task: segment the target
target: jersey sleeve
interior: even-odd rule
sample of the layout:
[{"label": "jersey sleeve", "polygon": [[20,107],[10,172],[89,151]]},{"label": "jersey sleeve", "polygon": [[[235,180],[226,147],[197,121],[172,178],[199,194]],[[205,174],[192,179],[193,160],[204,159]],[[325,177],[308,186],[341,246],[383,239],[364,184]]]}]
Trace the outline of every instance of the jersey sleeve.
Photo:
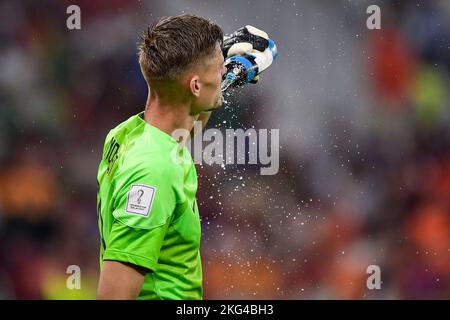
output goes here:
[{"label": "jersey sleeve", "polygon": [[106,249],[103,256],[103,260],[112,260],[131,263],[151,270],[155,270],[163,240],[171,220],[175,208],[177,204],[177,186],[181,183],[177,178],[176,170],[172,170],[167,164],[154,162],[148,159],[137,159],[137,165],[127,164],[117,173],[115,191],[115,198],[113,202],[113,221],[110,235],[106,245]]}]

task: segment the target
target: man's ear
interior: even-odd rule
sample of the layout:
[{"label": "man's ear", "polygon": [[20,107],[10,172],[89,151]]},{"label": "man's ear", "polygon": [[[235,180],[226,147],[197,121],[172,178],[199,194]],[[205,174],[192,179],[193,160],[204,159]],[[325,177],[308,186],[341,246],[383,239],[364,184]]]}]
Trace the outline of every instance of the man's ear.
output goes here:
[{"label": "man's ear", "polygon": [[201,86],[199,79],[200,78],[196,75],[195,75],[191,78],[190,83],[190,89],[193,95],[197,97],[199,97]]}]

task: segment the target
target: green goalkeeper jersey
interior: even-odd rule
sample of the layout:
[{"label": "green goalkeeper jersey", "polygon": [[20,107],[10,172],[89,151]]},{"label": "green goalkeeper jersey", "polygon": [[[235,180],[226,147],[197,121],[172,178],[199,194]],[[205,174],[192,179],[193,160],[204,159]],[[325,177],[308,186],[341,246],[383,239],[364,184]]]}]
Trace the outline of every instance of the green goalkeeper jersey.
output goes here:
[{"label": "green goalkeeper jersey", "polygon": [[98,221],[101,240],[100,255],[100,269],[106,259],[129,263],[151,270],[146,276],[138,299],[202,299],[202,273],[200,251],[201,228],[199,213],[195,197],[197,189],[197,174],[190,154],[186,147],[180,147],[174,138],[143,120],[143,112],[130,118],[113,129],[107,135],[97,176],[99,190],[97,198]]}]

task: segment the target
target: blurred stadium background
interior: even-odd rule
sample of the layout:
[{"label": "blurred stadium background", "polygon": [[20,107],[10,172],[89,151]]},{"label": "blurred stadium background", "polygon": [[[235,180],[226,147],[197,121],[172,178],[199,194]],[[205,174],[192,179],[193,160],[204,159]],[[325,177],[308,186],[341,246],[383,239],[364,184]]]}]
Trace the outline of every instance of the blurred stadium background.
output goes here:
[{"label": "blurred stadium background", "polygon": [[[450,299],[450,156],[449,80],[450,62],[450,1],[217,1],[127,1],[123,0],[41,1],[21,1],[3,0],[0,6],[0,299],[94,299],[97,284],[99,243],[96,213],[96,173],[104,138],[109,129],[144,108],[147,92],[136,59],[137,35],[158,16],[194,13],[214,20],[228,33],[247,24],[262,28],[278,43],[279,58],[258,84],[238,91],[227,106],[213,116],[208,127],[280,129],[280,172],[274,176],[260,176],[258,166],[198,166],[199,180],[198,197],[203,226],[202,246],[205,299]],[[366,286],[366,267],[373,264],[381,266],[382,290],[368,290]],[[381,30],[371,31],[366,28],[366,7],[375,3],[381,7]],[[81,8],[81,30],[66,29],[66,7],[77,3]],[[81,290],[68,290],[66,269],[70,264],[81,267]]]}]

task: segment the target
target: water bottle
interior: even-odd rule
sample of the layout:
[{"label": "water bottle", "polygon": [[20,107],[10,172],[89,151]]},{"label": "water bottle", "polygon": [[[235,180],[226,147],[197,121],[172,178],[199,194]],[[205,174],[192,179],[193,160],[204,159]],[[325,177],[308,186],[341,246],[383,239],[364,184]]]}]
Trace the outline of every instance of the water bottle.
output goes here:
[{"label": "water bottle", "polygon": [[225,63],[228,72],[224,75],[221,87],[222,92],[226,91],[230,87],[242,86],[243,84],[251,82],[254,78],[267,68],[277,56],[277,47],[272,39],[268,39],[269,45],[264,52],[257,52],[247,53],[243,55],[234,56],[227,59]]}]

